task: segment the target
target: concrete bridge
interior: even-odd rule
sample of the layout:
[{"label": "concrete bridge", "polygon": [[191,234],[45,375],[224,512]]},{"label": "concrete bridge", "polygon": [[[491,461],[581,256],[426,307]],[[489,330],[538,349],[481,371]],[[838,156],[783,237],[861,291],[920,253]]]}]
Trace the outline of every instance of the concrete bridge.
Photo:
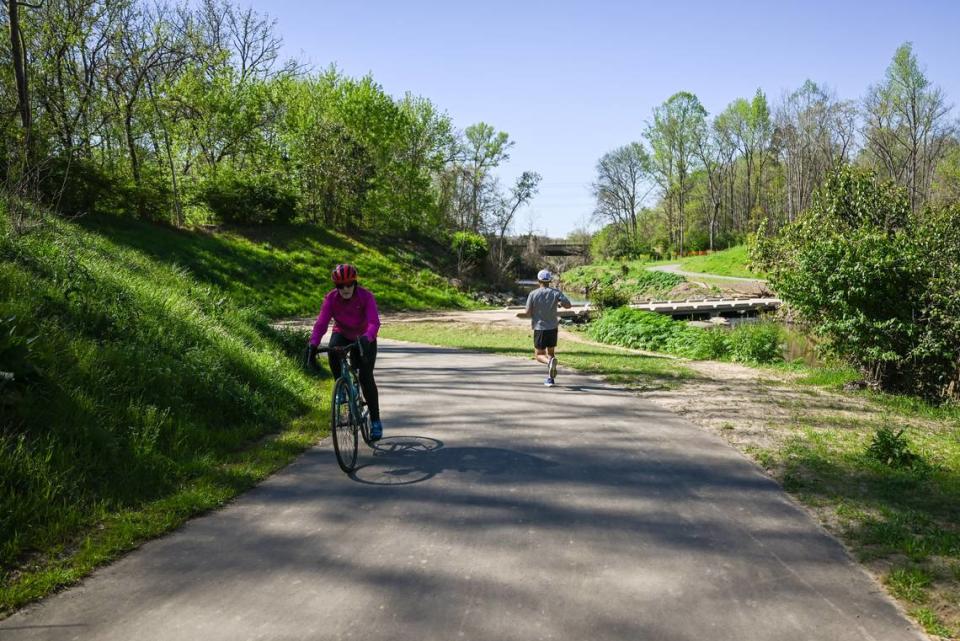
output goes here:
[{"label": "concrete bridge", "polygon": [[[589,252],[589,244],[583,243],[537,239],[536,245],[540,256],[586,256]],[[516,247],[525,247],[530,243],[529,239],[521,237],[507,239],[508,245]]]}]

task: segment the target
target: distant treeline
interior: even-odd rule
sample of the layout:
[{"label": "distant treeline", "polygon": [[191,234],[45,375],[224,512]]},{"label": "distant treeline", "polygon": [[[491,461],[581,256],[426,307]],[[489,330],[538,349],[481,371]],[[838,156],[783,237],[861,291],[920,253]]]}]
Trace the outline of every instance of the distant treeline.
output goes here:
[{"label": "distant treeline", "polygon": [[316,73],[295,60],[280,61],[281,38],[270,18],[223,0],[176,4],[138,0],[47,0],[38,3],[8,2],[0,19],[9,44],[0,49],[0,173],[15,221],[28,214],[25,203],[41,201],[68,215],[101,212],[183,223],[309,221],[338,230],[443,235],[453,231],[494,234],[509,224],[516,209],[534,194],[539,176],[528,171],[512,190],[499,187],[491,172],[509,157],[510,136],[482,122],[458,131],[448,116],[428,99],[408,94],[400,98],[388,96],[373,78],[349,79],[333,67]]},{"label": "distant treeline", "polygon": [[606,257],[646,254],[663,255],[726,247],[740,242],[763,225],[765,233],[774,233],[811,206],[814,193],[831,170],[850,163],[874,171],[878,179],[891,180],[905,189],[911,209],[918,212],[928,205],[938,207],[960,200],[960,137],[945,95],[925,75],[909,42],[898,48],[883,79],[858,100],[841,100],[824,87],[809,80],[772,105],[760,89],[751,99],[739,98],[711,119],[695,94],[679,91],[653,110],[642,139],[609,152],[598,161],[593,191],[596,201],[594,216],[604,227],[594,246]]}]

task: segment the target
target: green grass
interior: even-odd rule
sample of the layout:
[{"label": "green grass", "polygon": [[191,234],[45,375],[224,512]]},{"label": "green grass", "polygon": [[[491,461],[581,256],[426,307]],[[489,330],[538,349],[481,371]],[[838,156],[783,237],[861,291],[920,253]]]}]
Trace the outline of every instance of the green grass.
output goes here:
[{"label": "green grass", "polygon": [[[217,506],[290,461],[294,455],[319,438],[324,421],[327,383],[305,375],[295,361],[302,348],[302,337],[274,331],[260,309],[239,303],[228,293],[196,277],[203,259],[172,265],[154,259],[163,250],[142,251],[130,245],[172,242],[173,231],[142,227],[143,243],[125,242],[52,219],[41,229],[19,238],[0,227],[0,362],[6,375],[0,383],[0,585],[0,612],[7,612],[83,576],[94,567],[201,512]],[[186,239],[183,244],[201,255],[218,246],[212,241]]]},{"label": "green grass", "polygon": [[439,247],[419,247],[394,239],[363,242],[310,225],[303,225],[226,229],[217,233],[183,230],[122,219],[102,217],[83,221],[84,227],[120,245],[134,249],[161,262],[180,265],[199,281],[214,285],[235,304],[254,306],[272,318],[318,314],[323,297],[331,288],[329,275],[336,263],[349,262],[357,266],[361,284],[374,292],[379,306],[385,310],[413,310],[454,308],[471,309],[480,307],[473,299],[451,286],[439,273],[441,267],[436,260],[425,260],[422,256],[444,254]]},{"label": "green grass", "polygon": [[[861,392],[847,394],[868,404],[867,410],[855,417],[846,412],[821,414],[814,405],[817,399],[796,403],[793,420],[785,425],[789,433],[781,446],[763,450],[758,459],[777,473],[784,488],[806,504],[833,515],[827,521],[862,561],[888,568],[884,580],[892,592],[928,631],[949,638],[960,636],[960,574],[948,569],[960,567],[960,413],[956,407],[934,407],[917,402],[906,403],[885,395]],[[809,389],[812,380],[835,388],[838,377],[833,369],[823,377],[809,376],[799,385]],[[890,434],[900,434],[894,442]]]},{"label": "green grass", "polygon": [[[611,382],[646,390],[668,388],[695,374],[670,358],[637,355],[614,348],[561,340],[557,348],[557,356],[562,364],[584,373],[601,375]],[[530,359],[533,354],[532,331],[519,328],[483,327],[462,324],[431,322],[395,323],[383,326],[381,333],[384,337],[420,343],[444,346]]]},{"label": "green grass", "polygon": [[741,245],[702,256],[694,256],[683,258],[678,261],[684,271],[688,271],[718,275],[745,278],[765,278],[766,274],[761,271],[752,271],[749,267],[749,248],[745,245]]},{"label": "green grass", "polygon": [[639,261],[621,262],[609,261],[574,268],[563,273],[563,286],[581,289],[590,288],[595,290],[599,287],[613,287],[629,300],[652,298],[657,299],[663,298],[675,287],[685,281],[684,277],[674,274],[646,270],[647,263]]}]

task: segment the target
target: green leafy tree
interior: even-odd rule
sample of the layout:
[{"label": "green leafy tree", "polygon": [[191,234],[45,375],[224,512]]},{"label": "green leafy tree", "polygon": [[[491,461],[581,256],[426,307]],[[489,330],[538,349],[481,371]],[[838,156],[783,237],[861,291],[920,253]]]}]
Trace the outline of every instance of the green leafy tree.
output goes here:
[{"label": "green leafy tree", "polygon": [[644,134],[653,149],[653,161],[654,173],[663,190],[668,221],[668,229],[676,251],[682,255],[684,247],[684,235],[686,227],[686,206],[688,193],[692,186],[691,175],[698,165],[697,145],[698,133],[705,125],[706,111],[696,96],[688,92],[678,92],[660,106],[654,109],[653,120],[648,126]]},{"label": "green leafy tree", "polygon": [[898,47],[888,68],[883,82],[870,88],[863,105],[865,121],[866,156],[884,177],[894,180],[907,189],[911,208],[917,212],[928,200],[934,172],[952,132],[952,126],[946,120],[951,109],[941,89],[933,85],[923,72],[909,42]]}]

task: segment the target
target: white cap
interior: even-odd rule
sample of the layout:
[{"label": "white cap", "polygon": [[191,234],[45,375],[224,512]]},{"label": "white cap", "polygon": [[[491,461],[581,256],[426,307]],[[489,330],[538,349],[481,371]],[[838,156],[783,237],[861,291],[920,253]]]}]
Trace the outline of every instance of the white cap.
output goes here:
[{"label": "white cap", "polygon": [[553,276],[551,272],[547,269],[543,269],[538,272],[537,279],[539,281],[548,282],[552,280]]}]

